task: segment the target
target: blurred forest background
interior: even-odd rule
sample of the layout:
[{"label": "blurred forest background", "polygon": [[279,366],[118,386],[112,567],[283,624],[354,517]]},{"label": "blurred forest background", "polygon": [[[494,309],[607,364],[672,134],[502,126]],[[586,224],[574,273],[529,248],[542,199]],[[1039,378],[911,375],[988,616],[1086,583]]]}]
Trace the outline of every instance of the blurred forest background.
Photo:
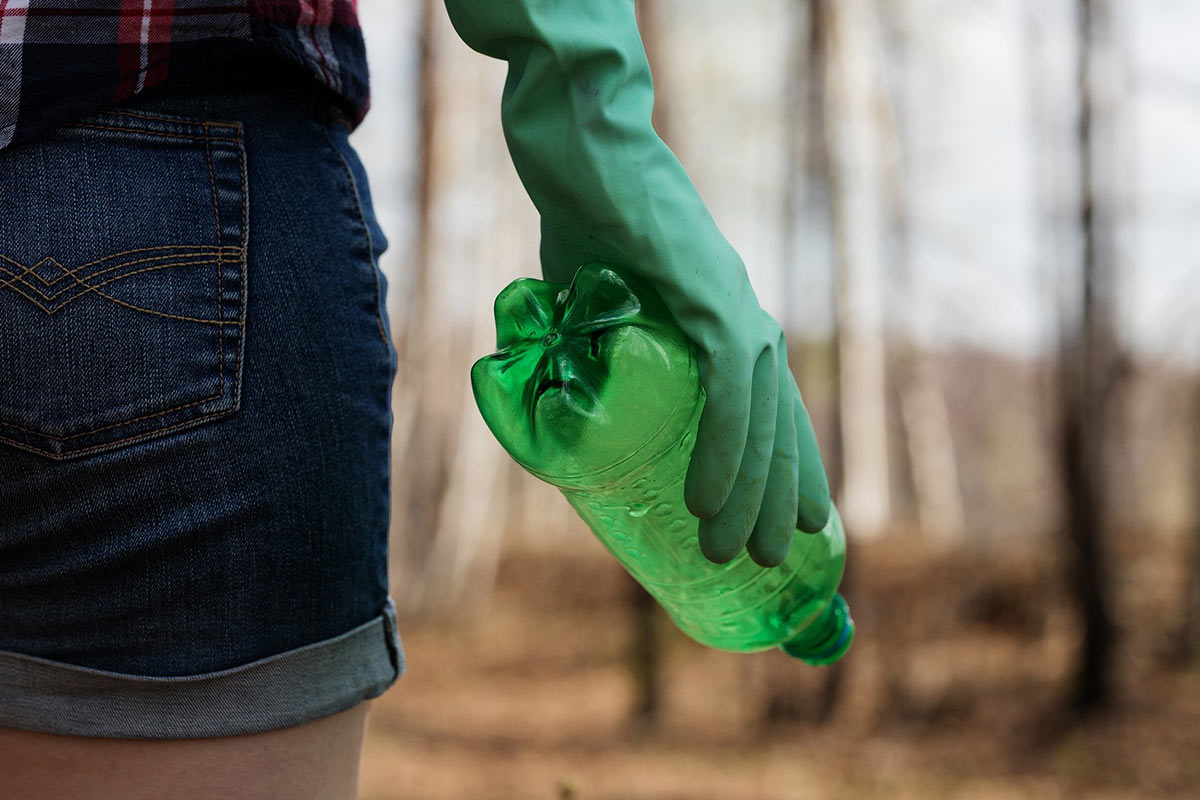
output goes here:
[{"label": "blurred forest background", "polygon": [[472,52],[454,34],[440,0],[358,0],[372,69],[373,109],[352,140],[368,166],[377,213],[388,235],[389,314],[402,360],[395,390],[392,580],[410,664],[403,681],[375,704],[363,777],[364,798],[1023,798],[1200,798],[1200,245],[1200,4],[1179,0],[637,0],[657,89],[656,128],[680,157],[726,235],[743,255],[761,302],[788,330],[794,371],[814,421],[851,541],[846,586],[859,637],[841,666],[814,670],[774,652],[742,656],[707,650],[680,635],[579,522],[559,494],[516,468],[483,425],[467,385],[470,363],[494,349],[493,298],[514,277],[539,274],[537,216],[512,170],[498,121],[505,65]]}]

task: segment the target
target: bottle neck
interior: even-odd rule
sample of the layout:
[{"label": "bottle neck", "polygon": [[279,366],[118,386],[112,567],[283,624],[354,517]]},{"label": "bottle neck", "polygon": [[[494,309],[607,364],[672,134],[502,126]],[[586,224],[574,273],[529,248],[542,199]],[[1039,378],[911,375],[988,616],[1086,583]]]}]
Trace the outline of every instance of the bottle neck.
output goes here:
[{"label": "bottle neck", "polygon": [[780,646],[785,653],[806,663],[817,666],[832,664],[843,656],[852,643],[854,635],[854,624],[845,601],[840,594],[835,594],[824,611],[797,635]]}]

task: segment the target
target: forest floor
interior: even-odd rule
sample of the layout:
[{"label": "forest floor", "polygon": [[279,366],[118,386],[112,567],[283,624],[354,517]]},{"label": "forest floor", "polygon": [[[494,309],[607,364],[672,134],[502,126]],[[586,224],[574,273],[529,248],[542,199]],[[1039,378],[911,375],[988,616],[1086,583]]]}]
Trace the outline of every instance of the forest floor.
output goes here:
[{"label": "forest floor", "polygon": [[[1061,570],[1051,557],[983,551],[934,551],[902,536],[853,550],[848,598],[858,626],[857,639],[840,672],[807,667],[776,652],[736,656],[692,644],[660,615],[659,713],[653,724],[632,722],[639,692],[629,655],[634,629],[629,580],[612,558],[591,543],[567,552],[517,552],[506,555],[490,603],[469,621],[401,620],[409,671],[373,706],[362,774],[362,800],[526,800],[839,800],[851,798],[1009,800],[1200,798],[1200,671],[1167,666],[1186,560],[1167,546],[1138,551],[1132,537],[1120,552],[1114,594],[1119,635],[1112,704],[1103,712],[1080,718],[1064,711],[1079,634],[1062,591]],[[837,676],[837,702],[826,722],[819,721],[831,674]]]}]

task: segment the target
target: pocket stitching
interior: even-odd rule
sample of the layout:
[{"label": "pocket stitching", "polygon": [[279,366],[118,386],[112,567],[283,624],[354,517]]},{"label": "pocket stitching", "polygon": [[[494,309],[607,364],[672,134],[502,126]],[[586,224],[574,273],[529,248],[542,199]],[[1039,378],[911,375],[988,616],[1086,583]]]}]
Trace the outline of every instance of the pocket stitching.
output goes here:
[{"label": "pocket stitching", "polygon": [[[182,405],[148,414],[102,427],[65,436],[59,436],[29,429],[10,423],[4,423],[4,426],[46,438],[61,441],[95,433],[129,424],[163,414],[191,407],[220,397],[223,392]],[[190,422],[206,418],[212,415],[205,415],[186,422]],[[115,443],[125,440],[114,440],[103,444]],[[167,428],[145,433],[156,433],[162,430],[170,430]],[[71,452],[84,452],[80,450]],[[146,434],[135,434],[135,436]]]},{"label": "pocket stitching", "polygon": [[[218,286],[217,301],[218,311],[217,334],[219,355],[218,359],[219,379],[218,389],[216,396],[224,395],[225,380],[224,373],[224,338],[223,313],[224,297],[222,283],[223,263],[221,255],[224,238],[220,218],[216,186],[216,180],[213,168],[211,142],[206,139],[205,144],[205,157],[210,179],[211,194],[214,212],[217,250],[217,268]],[[207,135],[209,129],[206,121],[203,129]]]},{"label": "pocket stitching", "polygon": [[221,137],[199,134],[184,134],[150,130],[143,128],[122,127],[95,123],[72,123],[61,127],[76,129],[104,130],[140,134],[155,137],[188,139],[193,140],[206,140],[236,143],[240,141],[237,137]]},{"label": "pocket stitching", "polygon": [[108,115],[123,116],[157,122],[173,124],[186,124],[195,125],[200,124],[206,127],[227,128],[233,129],[239,133],[244,129],[241,122],[222,122],[210,120],[196,120],[189,118],[166,115],[150,114],[142,112],[136,112],[118,108],[105,110],[103,113]]},{"label": "pocket stitching", "polygon": [[[49,316],[59,312],[62,308],[85,294],[94,293],[113,302],[136,311],[188,321],[212,324],[226,324],[239,325],[236,321],[207,320],[183,316],[137,306],[99,291],[98,288],[140,273],[175,267],[223,263],[220,258],[197,261],[173,261],[123,273],[94,285],[86,281],[94,276],[140,263],[160,260],[156,258],[140,259],[124,263],[89,274],[86,279],[81,279],[75,274],[80,267],[64,271],[64,275],[47,284],[49,287],[68,275],[76,281],[72,286],[58,291],[45,299],[52,300],[69,291],[74,286],[82,286],[86,289],[67,300],[57,309],[47,310],[37,298],[31,297],[16,286],[19,279],[31,274],[40,279],[33,271],[37,265],[29,266],[20,264],[11,258],[0,254],[0,259],[20,266],[24,271],[13,278],[0,284],[0,289],[8,288],[28,299]],[[185,257],[204,254],[194,253],[175,257]]]},{"label": "pocket stitching", "polygon": [[[188,247],[200,250],[214,250],[219,249],[214,245],[155,245],[111,253],[83,264],[79,264],[71,270],[63,270],[72,273],[89,266],[93,266],[103,261],[126,255],[154,250],[170,250]],[[11,258],[0,254],[0,259],[4,259],[17,266],[24,268],[27,266]],[[239,252],[244,248],[236,245],[229,245],[225,248]],[[181,254],[175,254],[178,258],[193,255],[188,253]],[[124,262],[124,265],[141,262]],[[169,257],[170,254],[163,254],[163,258]]]},{"label": "pocket stitching", "polygon": [[[239,350],[244,341],[246,277],[246,246],[248,235],[247,179],[241,135],[243,127],[240,123],[226,123],[204,120],[191,123],[202,125],[206,135],[210,126],[234,129],[235,137],[178,134],[142,129],[93,124],[70,124],[62,127],[102,129],[164,137],[205,141],[205,154],[216,216],[218,280],[218,320],[202,320],[134,306],[97,290],[79,279],[75,273],[80,269],[115,257],[156,249],[165,250],[198,246],[194,245],[163,245],[129,250],[107,255],[65,271],[55,282],[69,274],[76,282],[89,287],[83,294],[92,292],[134,310],[182,320],[218,325],[219,369],[219,390],[216,394],[181,405],[65,436],[29,429],[8,421],[0,420],[0,427],[24,432],[43,439],[62,441],[101,432],[215,400],[224,396],[224,325],[231,325],[238,329]],[[224,238],[217,209],[216,181],[212,162],[211,141],[231,142],[236,145],[241,190],[240,195],[242,244],[229,246],[241,263],[240,315],[238,320],[223,320],[224,297],[221,282],[224,263]],[[0,440],[21,449],[60,461],[98,450],[110,450],[124,444],[157,437],[178,428],[192,426],[233,413],[240,408],[241,380],[235,383],[231,406],[158,428],[64,452],[56,452],[0,434]],[[14,283],[35,269],[0,254],[3,259],[23,268],[24,272],[0,284],[0,289],[9,288],[37,304],[35,300],[17,289]],[[177,121],[167,118],[163,119],[127,112],[112,112],[145,119],[168,122]],[[101,285],[144,271],[182,264],[172,263],[124,274]],[[134,260],[99,272],[109,271],[140,262]]]},{"label": "pocket stitching", "polygon": [[[126,261],[114,266],[88,273],[88,278],[128,266],[171,258],[185,258],[216,254],[217,249],[230,249],[235,255],[241,252],[241,247],[231,246],[220,248],[209,245],[162,245],[114,253],[68,269],[64,268],[59,260],[51,256],[41,259],[32,265],[26,265],[9,256],[0,253],[0,259],[24,270],[5,283],[0,283],[0,288],[4,288],[29,274],[34,275],[47,286],[51,286],[68,276],[75,278],[78,284],[83,282],[77,277],[78,272],[85,268],[116,257],[141,251],[192,248],[194,252],[172,253]],[[52,260],[65,273],[51,281],[47,281],[33,271],[46,260]]]},{"label": "pocket stitching", "polygon": [[[67,460],[93,451],[113,449],[119,445],[133,443],[140,440],[154,438],[177,428],[194,425],[234,413],[237,409],[237,406],[207,414],[173,424],[164,428],[160,428],[123,438],[69,451],[65,453],[56,453],[16,440],[0,435],[0,440],[24,450],[49,457],[55,460]],[[47,436],[40,433],[36,435]]]},{"label": "pocket stitching", "polygon": [[[132,418],[100,427],[78,432],[65,436],[59,436],[46,432],[29,429],[11,422],[0,421],[0,425],[41,437],[58,441],[64,441],[86,435],[93,434],[171,412],[181,410],[220,398],[224,393],[223,364],[224,360],[223,337],[219,334],[219,371],[221,375],[219,383],[219,391],[215,394],[195,401]],[[211,320],[202,320],[145,309],[124,302],[96,290],[88,284],[83,284],[89,286],[89,291],[96,291],[96,293],[122,305],[137,310],[183,320],[213,324],[217,324],[219,328],[222,323]],[[122,275],[99,285],[105,285],[133,274],[151,270],[200,263],[221,263],[217,261],[207,261],[205,262],[187,262],[183,264],[175,263],[146,268]],[[180,424],[206,419],[216,414],[225,413],[225,409],[201,416]],[[166,428],[134,435],[133,439],[140,435],[148,435],[168,430],[175,426],[170,426]],[[228,321],[222,324],[242,325],[240,321]],[[22,292],[16,290],[14,286],[8,286],[34,302],[36,302]],[[103,444],[115,444],[126,440],[114,440]],[[85,448],[74,452],[85,452],[90,448]],[[48,316],[54,312],[46,312],[42,309]],[[79,296],[89,292],[82,292]]]},{"label": "pocket stitching", "polygon": [[356,210],[366,238],[368,261],[374,272],[375,296],[375,313],[377,325],[381,340],[387,347],[391,345],[385,332],[380,312],[380,308],[382,304],[382,288],[379,281],[379,269],[374,259],[374,249],[370,227],[367,221],[363,208],[357,183],[350,169],[345,157],[329,135],[328,130],[322,125],[322,131],[330,147],[338,159],[340,165],[348,180],[353,196]]}]

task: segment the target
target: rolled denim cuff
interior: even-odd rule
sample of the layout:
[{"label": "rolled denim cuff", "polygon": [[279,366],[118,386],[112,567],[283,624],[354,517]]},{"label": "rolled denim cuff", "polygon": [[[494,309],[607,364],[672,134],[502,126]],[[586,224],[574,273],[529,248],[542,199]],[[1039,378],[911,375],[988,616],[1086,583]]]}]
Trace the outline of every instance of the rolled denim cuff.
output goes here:
[{"label": "rolled denim cuff", "polygon": [[91,737],[139,739],[191,739],[255,733],[292,726],[344,711],[385,692],[405,671],[404,651],[397,630],[394,605],[389,597],[383,614],[338,636],[229,669],[190,676],[151,677],[109,672],[11,652],[0,652],[0,726],[45,733]]}]

